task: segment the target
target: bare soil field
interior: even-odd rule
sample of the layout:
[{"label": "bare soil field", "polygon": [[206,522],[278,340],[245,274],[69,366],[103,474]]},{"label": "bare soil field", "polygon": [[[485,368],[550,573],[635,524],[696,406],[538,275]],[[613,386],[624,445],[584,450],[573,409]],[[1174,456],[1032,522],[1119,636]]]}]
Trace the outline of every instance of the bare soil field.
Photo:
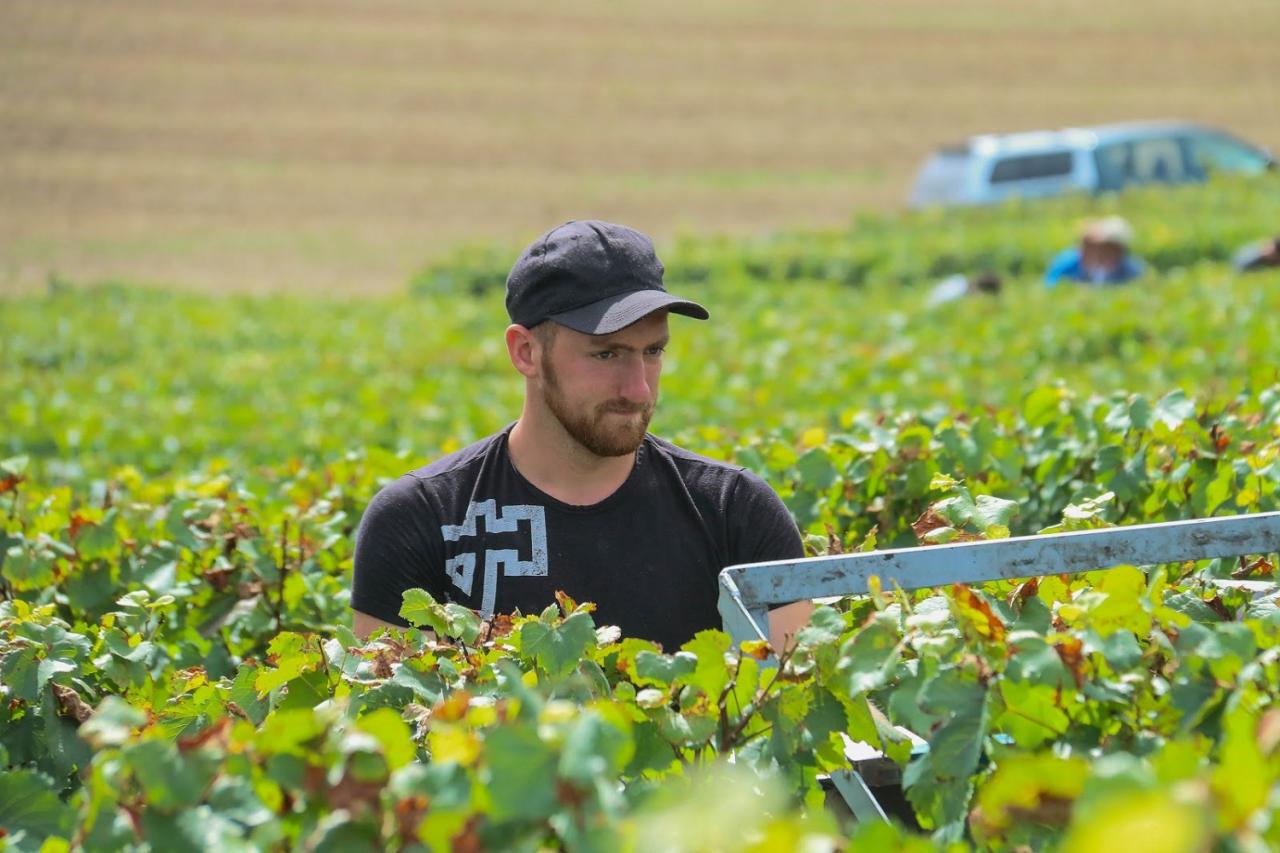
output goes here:
[{"label": "bare soil field", "polygon": [[892,3],[740,0],[624,2],[469,0],[0,0],[0,294],[41,287],[51,275],[81,282],[110,278],[213,290],[287,289],[376,293],[396,289],[428,258],[468,240],[524,241],[562,220],[590,216],[625,221],[667,240],[681,231],[752,233],[793,226],[843,224],[856,210],[897,208],[924,153],[970,133],[1148,118],[1186,118],[1221,125],[1274,150],[1280,147],[1280,9],[1275,0],[1083,0],[1067,3],[1038,0],[896,0]]}]

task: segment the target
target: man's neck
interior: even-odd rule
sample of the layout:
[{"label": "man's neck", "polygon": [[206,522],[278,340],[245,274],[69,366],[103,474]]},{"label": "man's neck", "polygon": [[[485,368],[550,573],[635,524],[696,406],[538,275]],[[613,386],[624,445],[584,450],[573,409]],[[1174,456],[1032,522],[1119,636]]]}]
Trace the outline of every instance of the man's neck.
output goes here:
[{"label": "man's neck", "polygon": [[523,477],[539,489],[556,499],[571,505],[584,506],[596,504],[613,494],[629,477],[635,462],[635,453],[614,457],[602,457],[588,451],[565,432],[558,422],[549,423],[526,410],[508,435],[508,444],[512,463]]}]

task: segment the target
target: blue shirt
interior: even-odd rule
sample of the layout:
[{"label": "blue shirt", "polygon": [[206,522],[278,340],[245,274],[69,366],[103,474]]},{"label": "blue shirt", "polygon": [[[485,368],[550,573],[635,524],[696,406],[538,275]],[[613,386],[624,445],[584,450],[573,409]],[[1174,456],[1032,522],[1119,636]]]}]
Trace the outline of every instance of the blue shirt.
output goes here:
[{"label": "blue shirt", "polygon": [[1064,278],[1073,281],[1098,285],[1119,284],[1133,280],[1143,273],[1144,266],[1141,260],[1127,253],[1117,268],[1108,274],[1100,275],[1091,275],[1081,266],[1081,253],[1079,247],[1072,247],[1061,252],[1053,258],[1046,272],[1044,280],[1047,287],[1053,287]]}]

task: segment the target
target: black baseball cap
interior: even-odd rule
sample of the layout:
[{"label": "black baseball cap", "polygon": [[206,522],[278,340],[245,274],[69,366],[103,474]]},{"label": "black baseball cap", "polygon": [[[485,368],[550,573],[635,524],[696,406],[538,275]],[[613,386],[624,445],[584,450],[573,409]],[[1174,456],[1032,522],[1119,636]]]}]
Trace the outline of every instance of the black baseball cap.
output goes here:
[{"label": "black baseball cap", "polygon": [[507,280],[506,308],[512,322],[529,328],[549,319],[582,333],[596,335],[613,333],[662,308],[701,320],[710,317],[703,305],[668,294],[663,283],[664,269],[648,236],[626,226],[595,220],[574,220],[550,230],[525,249],[513,265]]}]

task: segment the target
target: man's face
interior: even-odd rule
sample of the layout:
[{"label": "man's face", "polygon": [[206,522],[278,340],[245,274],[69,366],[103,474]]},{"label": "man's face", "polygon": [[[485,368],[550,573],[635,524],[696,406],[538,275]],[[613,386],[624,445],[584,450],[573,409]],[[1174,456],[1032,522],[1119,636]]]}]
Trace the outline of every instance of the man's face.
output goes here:
[{"label": "man's face", "polygon": [[597,336],[587,335],[560,326],[551,335],[544,338],[541,361],[543,398],[548,408],[571,437],[585,449],[600,457],[622,456],[634,452],[641,444],[657,401],[663,353],[668,341],[666,310],[656,312],[613,334]]},{"label": "man's face", "polygon": [[1094,274],[1110,274],[1117,270],[1122,262],[1126,252],[1125,247],[1117,243],[1101,242],[1094,240],[1086,240],[1082,242],[1081,263],[1085,270]]},{"label": "man's face", "polygon": [[1274,267],[1280,267],[1280,237],[1274,239],[1263,249],[1262,256],[1263,263],[1267,266]]}]

